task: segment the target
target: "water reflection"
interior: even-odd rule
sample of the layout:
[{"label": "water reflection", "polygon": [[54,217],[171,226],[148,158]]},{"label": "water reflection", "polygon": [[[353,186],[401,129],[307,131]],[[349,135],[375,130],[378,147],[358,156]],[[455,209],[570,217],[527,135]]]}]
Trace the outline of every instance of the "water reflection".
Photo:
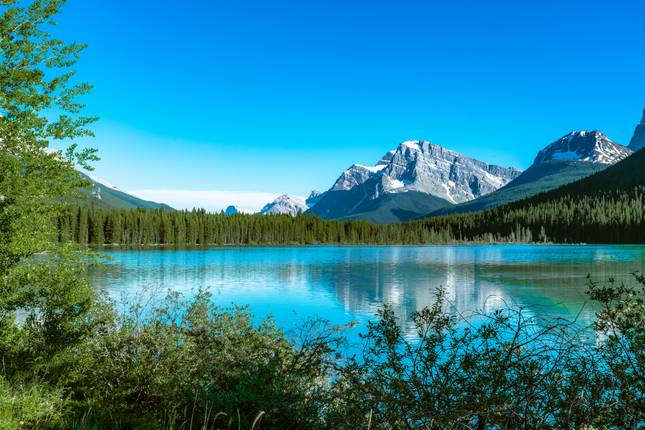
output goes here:
[{"label": "water reflection", "polygon": [[279,324],[287,326],[308,316],[320,316],[339,324],[354,320],[362,322],[373,316],[377,309],[385,303],[392,305],[399,319],[409,322],[413,312],[431,304],[437,287],[445,287],[452,312],[479,310],[489,311],[510,304],[529,307],[536,315],[570,317],[581,312],[579,318],[586,323],[593,320],[593,309],[582,306],[586,301],[585,277],[590,272],[597,281],[608,277],[627,278],[630,272],[644,270],[645,247],[633,246],[452,246],[448,247],[298,247],[276,248],[217,248],[202,250],[154,250],[106,251],[112,260],[107,269],[92,269],[90,275],[97,287],[106,289],[113,295],[134,299],[143,287],[162,292],[173,290],[189,295],[199,288],[206,288],[213,292],[215,301],[223,305],[236,304],[249,305],[258,316],[274,315]]}]

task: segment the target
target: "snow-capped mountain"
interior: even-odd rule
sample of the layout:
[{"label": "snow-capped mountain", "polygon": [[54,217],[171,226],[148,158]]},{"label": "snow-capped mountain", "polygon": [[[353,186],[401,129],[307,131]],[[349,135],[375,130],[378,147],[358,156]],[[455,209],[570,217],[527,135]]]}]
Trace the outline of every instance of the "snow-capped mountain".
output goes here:
[{"label": "snow-capped mountain", "polygon": [[372,189],[366,198],[373,199],[383,194],[410,191],[417,191],[433,195],[453,203],[458,203],[470,200],[489,193],[505,185],[521,173],[518,169],[492,165],[470,158],[427,141],[407,141],[400,144],[396,150],[389,151],[374,167],[355,164],[343,172],[329,191],[349,190],[356,186],[370,181]]},{"label": "snow-capped mountain", "polygon": [[269,203],[262,208],[259,213],[265,215],[269,215],[286,214],[294,216],[305,211],[309,208],[304,198],[283,194],[275,199],[275,200]]},{"label": "snow-capped mountain", "polygon": [[487,209],[531,196],[557,188],[568,183],[576,181],[598,172],[628,157],[633,152],[628,148],[616,143],[599,131],[573,131],[550,144],[538,152],[532,165],[506,186],[494,192],[474,200],[451,207],[438,209],[432,215],[441,215],[451,213],[469,212]]},{"label": "snow-capped mountain", "polygon": [[534,164],[538,164],[549,161],[578,161],[608,165],[614,164],[629,156],[633,152],[628,148],[614,142],[601,132],[597,131],[573,131],[549,145],[539,152],[534,160]]},{"label": "snow-capped mountain", "polygon": [[637,125],[628,147],[633,151],[637,151],[645,147],[645,108],[643,111],[643,116],[640,124]]},{"label": "snow-capped mountain", "polygon": [[446,200],[452,203],[459,203],[477,198],[494,191],[505,185],[521,173],[519,169],[488,164],[472,158],[467,157],[438,145],[425,141],[408,141],[400,144],[386,164],[374,177],[376,184],[374,197],[386,193],[410,191],[417,191],[429,194]]},{"label": "snow-capped mountain", "polygon": [[232,205],[227,207],[224,212],[225,215],[246,214],[253,214],[272,215],[285,214],[295,216],[306,211],[320,201],[320,199],[324,197],[326,193],[321,193],[315,190],[305,199],[302,197],[285,194],[281,195],[274,200],[264,206],[258,213],[251,210],[245,209]]},{"label": "snow-capped mountain", "polygon": [[245,214],[252,214],[255,212],[254,211],[242,208],[233,205],[229,205],[224,211],[225,216],[226,215]]},{"label": "snow-capped mountain", "polygon": [[422,212],[474,199],[492,192],[507,184],[522,172],[514,168],[492,165],[470,158],[427,141],[404,141],[394,150],[390,151],[373,166],[355,164],[343,172],[326,194],[310,211],[320,216],[331,219],[344,218],[357,218],[368,219],[378,222],[389,222],[414,218],[428,212]]}]

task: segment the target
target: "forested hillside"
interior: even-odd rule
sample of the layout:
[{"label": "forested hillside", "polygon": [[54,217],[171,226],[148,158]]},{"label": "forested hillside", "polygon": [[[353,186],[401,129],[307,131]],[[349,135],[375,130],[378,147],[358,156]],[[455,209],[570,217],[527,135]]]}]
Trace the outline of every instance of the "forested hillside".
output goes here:
[{"label": "forested hillside", "polygon": [[523,238],[535,241],[549,240],[560,243],[575,242],[619,243],[645,243],[645,150],[641,150],[621,162],[601,172],[551,191],[483,212],[453,216],[432,218],[422,221],[427,227],[439,230],[449,229],[454,232],[459,232],[457,237],[505,237],[520,229],[531,236]]},{"label": "forested hillside", "polygon": [[125,192],[115,187],[99,181],[85,174],[79,172],[81,178],[89,183],[90,187],[82,189],[81,196],[76,199],[77,204],[94,206],[106,209],[126,210],[139,208],[148,209],[160,209],[173,210],[171,207],[165,204],[141,199]]}]

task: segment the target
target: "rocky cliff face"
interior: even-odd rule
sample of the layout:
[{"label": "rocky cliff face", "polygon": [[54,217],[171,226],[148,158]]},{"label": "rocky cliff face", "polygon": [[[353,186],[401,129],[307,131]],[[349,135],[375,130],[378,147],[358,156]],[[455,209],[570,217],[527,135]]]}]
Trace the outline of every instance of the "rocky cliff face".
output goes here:
[{"label": "rocky cliff face", "polygon": [[645,108],[643,111],[643,117],[640,124],[637,125],[628,147],[633,151],[637,151],[645,147]]},{"label": "rocky cliff face", "polygon": [[375,166],[354,165],[345,170],[321,200],[311,208],[311,212],[321,217],[330,219],[351,218],[369,219],[376,222],[387,222],[407,220],[423,215],[433,210],[474,199],[492,192],[509,183],[522,172],[517,169],[492,165],[470,158],[427,141],[409,141],[401,143],[395,150],[389,151]]},{"label": "rocky cliff face", "polygon": [[489,193],[505,185],[521,173],[518,169],[492,165],[470,158],[427,141],[407,141],[400,144],[396,150],[389,151],[375,166],[367,166],[356,164],[344,171],[329,191],[346,191],[358,186],[365,186],[364,199],[375,199],[384,194],[411,191],[417,191],[441,198],[451,203],[461,203]]},{"label": "rocky cliff face", "polygon": [[313,190],[305,201],[306,206],[309,208],[313,207],[316,204],[324,197],[325,193],[322,193],[316,190]]},{"label": "rocky cliff face", "polygon": [[612,141],[600,131],[573,131],[547,146],[538,153],[534,161],[534,166],[549,161],[576,161],[587,162],[596,164],[611,165],[629,156],[633,152],[628,148]]},{"label": "rocky cliff face", "polygon": [[343,172],[330,189],[330,191],[346,191],[356,186],[364,183],[376,175],[388,165],[396,151],[392,150],[386,153],[374,166],[367,166],[359,164],[355,164]]},{"label": "rocky cliff face", "polygon": [[373,178],[376,185],[374,192],[376,196],[386,193],[412,191],[417,191],[433,195],[453,203],[465,202],[490,193],[505,185],[519,175],[521,171],[514,168],[491,165],[475,159],[467,157],[438,145],[425,141],[407,141],[399,145],[384,168]]}]

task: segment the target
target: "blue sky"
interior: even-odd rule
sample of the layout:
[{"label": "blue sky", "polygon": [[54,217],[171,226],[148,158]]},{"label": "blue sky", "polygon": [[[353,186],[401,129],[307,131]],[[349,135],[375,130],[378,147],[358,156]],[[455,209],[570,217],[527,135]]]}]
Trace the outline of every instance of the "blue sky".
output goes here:
[{"label": "blue sky", "polygon": [[[426,139],[488,162],[527,168],[538,150],[572,129],[598,129],[626,145],[645,105],[645,1],[628,1],[404,1],[246,1],[178,1],[68,0],[58,28],[60,36],[90,44],[78,67],[78,75],[96,86],[87,99],[88,112],[101,117],[94,142],[102,157],[95,174],[124,188],[189,207],[192,201],[186,191],[202,192],[196,204],[212,208],[237,195],[248,207],[278,193],[308,194],[311,189],[327,190],[342,170],[355,162],[370,164],[405,139]],[[216,190],[219,201],[201,202]],[[182,189],[185,204],[176,202]]]}]

